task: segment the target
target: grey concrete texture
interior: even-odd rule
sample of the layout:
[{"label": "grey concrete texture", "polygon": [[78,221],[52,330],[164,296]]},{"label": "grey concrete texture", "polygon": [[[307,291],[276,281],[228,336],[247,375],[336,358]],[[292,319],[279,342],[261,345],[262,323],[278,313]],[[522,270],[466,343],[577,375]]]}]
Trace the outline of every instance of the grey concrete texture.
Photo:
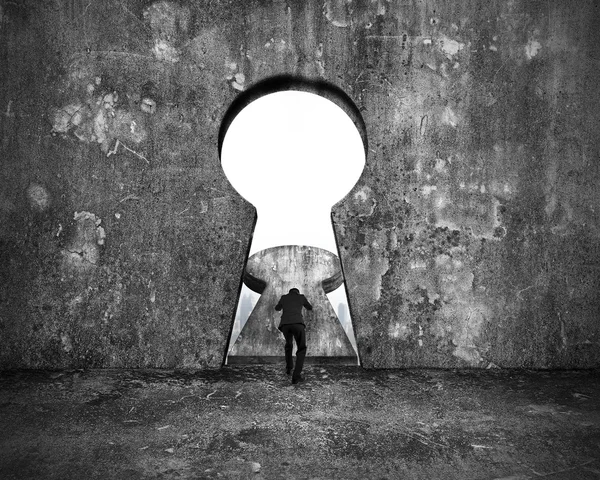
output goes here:
[{"label": "grey concrete texture", "polygon": [[[237,356],[283,356],[284,337],[278,329],[282,312],[277,312],[275,308],[282,294],[287,294],[291,288],[298,288],[301,294],[305,295],[313,308],[310,312],[304,308],[302,312],[306,327],[307,357],[356,357],[356,353],[326,295],[340,286],[342,280],[339,260],[336,255],[323,249],[313,247],[289,245],[265,249],[251,256],[248,260],[246,270],[251,276],[265,282],[265,288],[260,292],[261,296],[242,329],[231,351],[229,358]],[[330,291],[325,291],[324,283],[329,286]],[[332,283],[331,278],[339,280]]]},{"label": "grey concrete texture", "polygon": [[282,366],[226,367],[220,370],[187,371],[149,370],[112,370],[44,372],[5,372],[0,375],[0,477],[5,480],[28,479],[243,479],[328,480],[332,479],[489,480],[597,480],[600,470],[600,379],[597,372],[579,371],[434,370],[362,369],[357,367],[307,366],[305,383],[292,386]]},{"label": "grey concrete texture", "polygon": [[592,0],[576,2],[515,0],[508,2],[441,1],[349,2],[344,0],[192,2],[126,0],[93,2],[19,0],[0,3],[0,368],[123,367],[219,368],[224,360],[256,211],[231,188],[219,165],[217,142],[222,118],[237,95],[270,76],[286,74],[329,82],[348,94],[363,115],[368,137],[367,163],[361,179],[345,200],[334,207],[333,218],[361,362],[366,367],[417,366],[444,367],[596,367],[600,365],[600,257],[599,132],[598,5]]}]

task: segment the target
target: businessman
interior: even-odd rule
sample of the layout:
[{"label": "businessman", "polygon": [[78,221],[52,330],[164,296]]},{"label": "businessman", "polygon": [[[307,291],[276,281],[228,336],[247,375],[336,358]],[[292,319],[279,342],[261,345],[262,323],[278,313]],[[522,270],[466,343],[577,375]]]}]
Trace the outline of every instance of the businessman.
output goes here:
[{"label": "businessman", "polygon": [[[289,376],[293,368],[292,384],[296,384],[304,380],[301,374],[306,353],[306,343],[305,326],[302,314],[303,307],[309,310],[314,309],[305,296],[301,294],[297,288],[291,288],[288,294],[282,295],[275,307],[276,312],[283,310],[279,327],[285,338],[285,348],[286,372]],[[294,369],[292,354],[294,338],[297,346],[296,357],[296,364]]]}]

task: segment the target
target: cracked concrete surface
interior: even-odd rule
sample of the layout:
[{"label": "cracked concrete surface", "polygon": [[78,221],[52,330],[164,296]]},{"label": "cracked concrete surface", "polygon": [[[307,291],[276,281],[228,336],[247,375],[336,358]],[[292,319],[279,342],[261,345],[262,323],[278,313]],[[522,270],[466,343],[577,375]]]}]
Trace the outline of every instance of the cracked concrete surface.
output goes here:
[{"label": "cracked concrete surface", "polygon": [[369,370],[353,367],[308,365],[306,371],[306,382],[292,387],[281,366],[238,366],[209,371],[123,370],[20,371],[4,372],[0,376],[0,477],[4,479],[136,478],[335,479],[565,479],[600,479],[600,371],[433,370]]},{"label": "cracked concrete surface", "polygon": [[[357,184],[322,222],[328,232],[332,227],[344,277],[361,366],[372,368],[486,368],[490,363],[505,368],[598,368],[600,364],[600,189],[600,106],[598,57],[600,8],[594,0],[573,2],[514,0],[504,2],[442,1],[391,1],[310,0],[291,2],[128,0],[85,1],[63,0],[0,0],[0,64],[0,103],[0,368],[217,368],[223,362],[248,252],[260,231],[261,215],[236,192],[222,169],[218,143],[227,112],[243,98],[250,99],[276,78],[312,83],[324,98],[337,98],[359,127],[368,158]],[[83,211],[103,220],[100,227],[91,218],[73,221],[73,213]],[[286,184],[277,204],[295,203]],[[305,194],[315,191],[314,175]],[[329,123],[320,132],[330,135]]]}]

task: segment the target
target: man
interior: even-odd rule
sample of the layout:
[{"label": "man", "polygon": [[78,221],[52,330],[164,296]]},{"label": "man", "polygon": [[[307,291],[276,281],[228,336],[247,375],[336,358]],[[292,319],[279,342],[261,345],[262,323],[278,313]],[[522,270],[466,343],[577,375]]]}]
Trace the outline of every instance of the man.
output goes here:
[{"label": "man", "polygon": [[296,356],[296,363],[292,377],[292,385],[305,380],[301,375],[306,352],[306,345],[305,326],[302,314],[302,308],[304,307],[308,310],[312,310],[313,308],[304,295],[301,294],[297,288],[291,288],[288,294],[282,296],[275,307],[276,312],[283,310],[281,318],[279,329],[283,334],[285,338],[286,373],[289,375],[294,367],[292,358],[293,340],[295,339],[297,347]]}]

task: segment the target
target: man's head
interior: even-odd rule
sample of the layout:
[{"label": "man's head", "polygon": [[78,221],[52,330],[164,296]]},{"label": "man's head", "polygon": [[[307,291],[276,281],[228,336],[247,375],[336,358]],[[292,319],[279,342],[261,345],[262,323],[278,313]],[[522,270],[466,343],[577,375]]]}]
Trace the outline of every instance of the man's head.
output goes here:
[{"label": "man's head", "polygon": [[299,289],[295,288],[293,288],[289,290],[289,293],[292,294],[300,294]]}]

